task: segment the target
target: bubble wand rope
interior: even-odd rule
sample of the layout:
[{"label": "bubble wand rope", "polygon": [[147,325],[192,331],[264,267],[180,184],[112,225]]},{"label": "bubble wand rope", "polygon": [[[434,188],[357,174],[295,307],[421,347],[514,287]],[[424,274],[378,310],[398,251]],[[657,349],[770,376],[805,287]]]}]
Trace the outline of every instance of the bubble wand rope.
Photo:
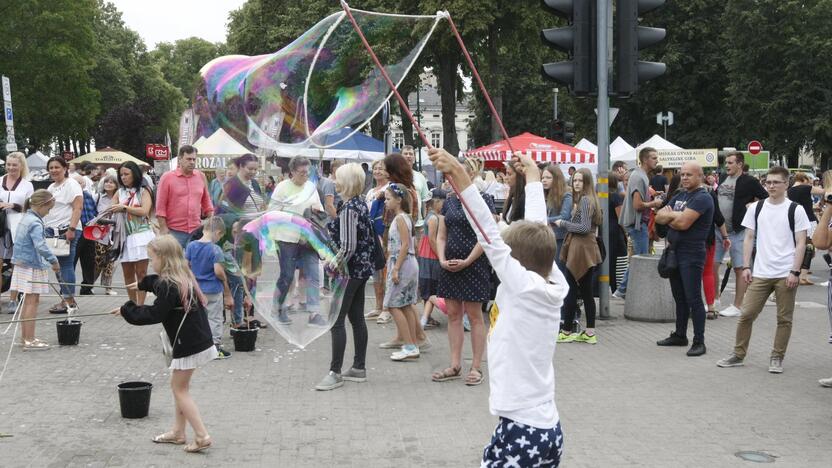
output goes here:
[{"label": "bubble wand rope", "polygon": [[[7,321],[0,321],[0,325],[28,322],[32,321],[55,320],[65,320],[69,321],[70,317],[66,316],[61,315],[59,316],[39,317],[35,318],[23,319],[15,319]],[[98,312],[100,313],[79,314],[75,314],[71,316],[72,319],[83,317],[90,317],[97,316],[112,315],[112,312]]]},{"label": "bubble wand rope", "polygon": [[[373,50],[352,14],[349,6],[346,1],[342,0],[341,5],[357,34],[397,100],[401,108],[406,114],[408,118],[412,123],[424,145],[429,149],[435,149],[430,143],[417,121],[386,71]],[[451,177],[446,177],[453,190],[457,195],[464,210],[470,215],[471,211],[464,200],[460,195],[458,188]],[[479,222],[474,216],[470,216],[486,243],[492,243]]]},{"label": "bubble wand rope", "polygon": [[491,111],[493,117],[499,125],[499,128],[508,145],[512,155],[514,155],[515,151],[508,134],[505,128],[502,120],[495,108],[488,92],[475,66],[459,32],[449,12],[444,12],[448,20],[452,31],[460,47],[484,97]]}]

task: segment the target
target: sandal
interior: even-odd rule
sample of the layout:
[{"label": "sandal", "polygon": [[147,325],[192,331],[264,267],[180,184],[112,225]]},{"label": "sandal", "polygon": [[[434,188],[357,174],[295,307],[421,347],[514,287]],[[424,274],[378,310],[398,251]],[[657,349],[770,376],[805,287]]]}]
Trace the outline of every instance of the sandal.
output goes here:
[{"label": "sandal", "polygon": [[178,437],[171,431],[156,436],[152,438],[153,443],[166,444],[183,445],[186,443],[186,439],[184,435]]},{"label": "sandal", "polygon": [[483,382],[484,378],[482,372],[478,369],[472,367],[465,379],[465,384],[468,386],[475,386],[479,385]]},{"label": "sandal", "polygon": [[719,315],[718,314],[715,310],[708,310],[706,314],[706,318],[709,320],[713,320],[718,318]]},{"label": "sandal", "polygon": [[457,367],[453,368],[450,367],[443,370],[444,371],[434,372],[432,375],[432,381],[437,382],[444,382],[461,378],[461,367]]},{"label": "sandal", "polygon": [[196,453],[211,447],[212,443],[212,440],[210,436],[206,436],[204,439],[195,438],[193,443],[189,444],[184,447],[184,451],[188,453]]},{"label": "sandal", "polygon": [[54,314],[66,314],[67,312],[67,308],[66,303],[62,301],[57,304],[53,306],[49,309],[49,313]]},{"label": "sandal", "polygon": [[435,328],[440,326],[440,324],[437,320],[433,319],[435,318],[429,317],[424,328],[427,329]]}]

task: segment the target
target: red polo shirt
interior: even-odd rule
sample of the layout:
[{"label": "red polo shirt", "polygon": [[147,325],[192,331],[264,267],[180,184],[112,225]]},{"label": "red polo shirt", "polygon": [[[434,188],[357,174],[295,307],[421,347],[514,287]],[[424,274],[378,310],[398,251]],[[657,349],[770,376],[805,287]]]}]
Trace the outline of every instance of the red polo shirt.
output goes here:
[{"label": "red polo shirt", "polygon": [[197,169],[188,177],[178,168],[174,171],[166,173],[160,179],[157,191],[156,216],[165,218],[167,227],[172,230],[190,233],[197,229],[200,225],[202,216],[207,216],[213,214],[213,208],[208,190],[205,183],[205,178]]}]

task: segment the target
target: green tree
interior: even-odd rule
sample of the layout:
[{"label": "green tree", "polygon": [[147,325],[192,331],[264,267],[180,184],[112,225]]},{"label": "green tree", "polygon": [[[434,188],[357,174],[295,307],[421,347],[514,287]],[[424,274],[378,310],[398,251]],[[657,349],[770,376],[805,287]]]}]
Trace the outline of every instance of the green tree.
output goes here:
[{"label": "green tree", "polygon": [[160,68],[166,80],[180,90],[185,97],[191,99],[199,77],[199,72],[202,67],[213,59],[227,54],[225,45],[220,43],[213,43],[197,37],[193,37],[169,43],[165,42],[157,44],[157,48],[150,52],[150,57]]},{"label": "green tree", "polygon": [[0,7],[0,34],[4,38],[0,45],[0,72],[11,79],[16,133],[20,139],[27,139],[30,146],[38,148],[48,144],[56,137],[67,138],[85,138],[99,109],[99,93],[94,87],[90,72],[95,64],[95,37],[93,31],[93,21],[96,11],[95,0],[29,0],[5,2]]}]

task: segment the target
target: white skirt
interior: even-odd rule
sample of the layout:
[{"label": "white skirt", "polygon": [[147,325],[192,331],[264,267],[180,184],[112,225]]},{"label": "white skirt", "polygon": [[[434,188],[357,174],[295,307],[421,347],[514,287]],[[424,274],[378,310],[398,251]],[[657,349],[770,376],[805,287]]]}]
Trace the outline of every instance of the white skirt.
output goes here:
[{"label": "white skirt", "polygon": [[136,262],[148,259],[147,246],[156,236],[152,230],[145,231],[129,235],[127,238],[120,256],[119,261],[124,262]]},{"label": "white skirt", "polygon": [[198,368],[217,358],[218,354],[216,346],[212,346],[201,352],[180,358],[175,358],[173,359],[169,368],[171,370],[189,370]]}]

